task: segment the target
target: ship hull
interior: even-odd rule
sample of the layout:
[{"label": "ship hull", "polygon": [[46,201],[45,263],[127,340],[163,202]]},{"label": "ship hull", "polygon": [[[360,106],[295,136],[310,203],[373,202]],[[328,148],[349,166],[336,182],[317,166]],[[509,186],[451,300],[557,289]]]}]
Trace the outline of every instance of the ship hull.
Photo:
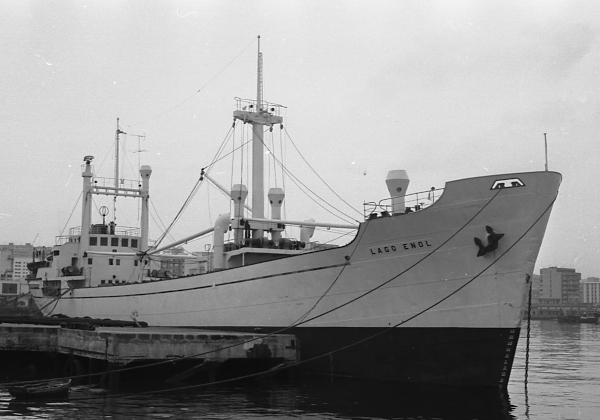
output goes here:
[{"label": "ship hull", "polygon": [[[298,338],[302,361],[298,367],[301,371],[320,375],[370,379],[408,383],[486,387],[506,387],[510,374],[521,328],[298,328],[287,330]],[[273,332],[279,329],[262,328],[261,332]],[[239,330],[239,327],[222,326],[226,330]]]},{"label": "ship hull", "polygon": [[[482,177],[449,182],[438,201],[426,209],[414,213],[374,218],[362,223],[354,240],[346,246],[185,278],[109,287],[88,287],[73,289],[54,301],[38,294],[37,299],[46,314],[129,320],[133,317],[155,326],[197,326],[208,328],[294,332],[300,341],[302,359],[315,370],[342,375],[400,381],[505,387],[508,381],[530,280],[561,179],[559,173],[535,172]],[[481,257],[475,238],[487,245],[487,227],[505,235]]]}]

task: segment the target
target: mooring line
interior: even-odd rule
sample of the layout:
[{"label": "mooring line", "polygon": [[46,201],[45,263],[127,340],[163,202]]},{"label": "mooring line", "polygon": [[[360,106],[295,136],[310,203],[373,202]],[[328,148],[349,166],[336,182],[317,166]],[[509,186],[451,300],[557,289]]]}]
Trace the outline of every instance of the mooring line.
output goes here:
[{"label": "mooring line", "polygon": [[498,190],[492,198],[480,209],[459,229],[429,253],[419,260],[401,272],[384,282],[362,294],[330,310],[320,314],[312,318],[306,320],[299,324],[298,325],[308,322],[335,311],[360,299],[390,283],[409,271],[421,263],[440,249],[461,232],[497,197],[501,190]]},{"label": "mooring line", "polygon": [[[358,341],[312,358],[282,366],[276,370],[281,371],[285,370],[326,357],[363,343],[388,332],[410,321],[427,312],[434,307],[438,305],[469,285],[509,252],[512,248],[518,244],[552,207],[557,198],[558,193],[548,206],[526,231],[509,247],[497,258],[493,261],[485,268],[463,285],[445,297],[410,317],[382,331]],[[158,390],[121,394],[113,394],[108,397],[116,397],[153,394],[204,387],[227,383],[240,380],[258,377],[267,373],[271,374],[274,372],[260,372],[229,379],[201,384],[172,388],[164,390]],[[97,376],[104,373],[97,373],[69,377],[72,378],[77,378]],[[106,395],[99,397],[92,397],[78,398],[73,400],[90,400],[102,398],[106,398]],[[214,352],[212,351],[182,358],[182,360],[207,354]],[[119,372],[141,368],[139,367],[115,370],[114,372]],[[151,365],[153,366],[173,362],[169,360]],[[277,332],[278,333],[289,329],[293,327],[287,327]],[[271,333],[262,338],[271,336],[277,333]],[[236,344],[225,348],[230,348],[241,344]],[[490,201],[498,195],[499,191]],[[36,382],[34,381],[28,381],[26,383]],[[474,219],[474,216],[467,224]],[[396,278],[404,272],[394,277]],[[483,208],[477,213],[479,214]],[[254,339],[247,342],[256,340]]]},{"label": "mooring line", "polygon": [[[387,281],[357,297],[324,313],[315,316],[307,320],[301,320],[314,309],[314,307],[308,310],[304,315],[299,318],[301,321],[268,334],[261,338],[267,338],[282,333],[305,323],[326,315],[347,305],[367,295],[394,280],[407,272],[419,264],[438,250],[452,239],[474,220],[498,195],[501,190],[498,190],[490,200],[480,209],[459,229],[445,241],[425,256],[406,269]],[[233,344],[222,348],[180,358],[179,360],[185,360],[194,358],[219,351],[225,350],[254,341],[257,338],[252,338],[241,343]],[[315,358],[325,357],[329,355],[361,343],[375,337],[400,325],[400,323],[372,336],[345,347]],[[115,370],[112,372],[121,372],[135,370],[170,363],[173,361],[167,360],[147,365],[131,367]],[[63,377],[66,378],[76,379],[101,375],[102,374],[85,374],[83,375]],[[347,265],[346,263],[334,281],[325,292],[326,295],[333,285],[339,278]],[[361,233],[361,238],[372,220],[367,220],[364,228]],[[23,384],[34,383],[37,381],[22,381],[14,384]],[[355,246],[351,254],[352,255],[357,251],[358,246]],[[406,322],[420,315],[419,313],[405,321]],[[296,366],[305,362],[303,361],[288,366]],[[316,358],[305,360],[310,362]],[[325,296],[323,294],[319,300]],[[424,312],[431,308],[427,308]]]},{"label": "mooring line", "polygon": [[529,411],[528,388],[528,375],[529,365],[530,343],[531,317],[532,299],[532,291],[533,279],[532,277],[530,284],[528,296],[528,314],[527,325],[526,348],[525,367],[524,386],[525,408],[525,415],[528,420],[529,418]]}]

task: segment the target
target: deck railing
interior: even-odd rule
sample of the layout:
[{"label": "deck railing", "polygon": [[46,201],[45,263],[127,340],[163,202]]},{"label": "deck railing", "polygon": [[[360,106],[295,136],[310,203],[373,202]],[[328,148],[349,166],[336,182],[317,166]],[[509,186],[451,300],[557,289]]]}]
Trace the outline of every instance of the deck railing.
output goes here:
[{"label": "deck railing", "polygon": [[[437,188],[432,187],[430,190],[413,193],[405,196],[405,213],[419,211],[428,207],[435,203],[441,196],[444,190],[443,188]],[[383,216],[392,214],[393,212],[392,202],[393,198],[386,198],[376,202],[367,202],[363,203],[363,210],[365,219],[374,218],[379,213]]]},{"label": "deck railing", "polygon": [[[132,180],[121,178],[119,181],[119,188],[132,189],[141,189],[141,181],[136,180]],[[114,178],[94,177],[93,182],[93,186],[98,187],[114,187]]]},{"label": "deck railing", "polygon": [[278,104],[268,102],[263,100],[259,105],[257,100],[247,99],[236,97],[236,110],[239,111],[262,112],[267,112],[272,115],[279,116],[281,115],[281,109],[286,107],[285,106]]}]

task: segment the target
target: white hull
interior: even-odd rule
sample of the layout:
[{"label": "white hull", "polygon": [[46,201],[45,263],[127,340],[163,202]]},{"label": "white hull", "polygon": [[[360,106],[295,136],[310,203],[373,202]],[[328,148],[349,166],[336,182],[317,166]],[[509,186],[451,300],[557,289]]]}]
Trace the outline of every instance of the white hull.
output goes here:
[{"label": "white hull", "polygon": [[[190,277],[108,287],[86,287],[73,289],[54,302],[41,294],[41,289],[34,290],[36,301],[46,315],[59,314],[75,317],[106,318],[131,321],[132,317],[154,326],[191,326],[244,329],[261,328],[272,331],[293,326],[295,331],[306,329],[360,329],[377,331],[396,326],[394,333],[407,328],[442,329],[503,330],[519,332],[526,294],[561,177],[554,172],[535,172],[473,178],[448,183],[441,198],[429,208],[413,213],[373,219],[362,223],[354,241],[344,247],[293,256],[277,260]],[[504,235],[496,249],[478,258],[474,237],[485,239],[487,225]],[[525,185],[512,188],[490,189],[496,180],[519,178]],[[319,355],[318,343],[300,343],[312,355]],[[454,382],[450,376],[436,382]],[[497,377],[485,384],[498,383]]]}]

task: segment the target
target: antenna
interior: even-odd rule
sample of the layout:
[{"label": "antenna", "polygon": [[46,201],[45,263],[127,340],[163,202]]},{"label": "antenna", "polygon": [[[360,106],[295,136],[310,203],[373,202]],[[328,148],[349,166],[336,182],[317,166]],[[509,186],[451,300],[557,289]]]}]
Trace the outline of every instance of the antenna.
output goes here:
[{"label": "antenna", "polygon": [[[145,132],[143,135],[133,135],[131,136],[137,137],[138,142],[138,146],[137,150],[133,150],[133,153],[138,153],[138,173],[141,167],[141,153],[146,152],[149,150],[141,149],[141,145],[140,140],[144,140],[145,142],[146,136]],[[138,179],[139,177],[139,172],[138,174]]]},{"label": "antenna", "polygon": [[[132,136],[137,137],[138,141],[138,146],[137,150],[132,151],[135,153],[138,153],[138,183],[142,182],[141,181],[141,172],[140,174],[141,166],[141,153],[146,152],[148,151],[141,148],[140,140],[143,139],[145,142],[146,136],[145,132],[143,135],[134,135]],[[138,203],[138,221],[140,218],[140,214],[142,202]]]},{"label": "antenna", "polygon": [[260,50],[260,35],[258,35],[258,60],[257,83],[257,101],[258,113],[263,110],[263,62],[262,54]]},{"label": "antenna", "polygon": [[546,133],[544,133],[545,152],[545,171],[548,171],[548,161],[547,144]]},{"label": "antenna", "polygon": [[[263,139],[264,121],[259,121],[252,124],[253,129],[252,150],[252,171],[253,175],[252,182],[252,187],[253,191],[252,198],[253,217],[264,218],[264,148]],[[262,54],[260,50],[260,35],[258,35],[257,76],[257,90],[256,113],[260,114],[263,109],[263,97],[262,86],[263,78],[262,74],[263,70],[262,65]],[[262,231],[256,236],[262,238]]]},{"label": "antenna", "polygon": [[120,129],[119,122],[119,118],[117,118],[117,127],[115,137],[115,158],[114,179],[115,195],[113,198],[113,221],[117,222],[116,221],[116,204],[119,187],[119,148],[120,134],[127,134]]},{"label": "antenna", "polygon": [[120,134],[127,134],[119,128],[119,118],[117,118],[117,127],[115,137],[115,162],[114,177],[115,189],[117,189],[118,191],[119,185],[119,146]]}]

